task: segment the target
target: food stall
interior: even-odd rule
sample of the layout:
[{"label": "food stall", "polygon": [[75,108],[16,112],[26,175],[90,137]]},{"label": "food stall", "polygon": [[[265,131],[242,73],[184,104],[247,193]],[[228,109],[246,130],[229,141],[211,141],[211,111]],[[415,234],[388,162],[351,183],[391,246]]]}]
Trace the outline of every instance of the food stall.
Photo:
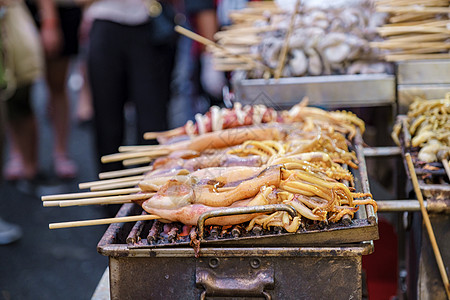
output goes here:
[{"label": "food stall", "polygon": [[[449,19],[441,16],[448,10],[448,1],[437,0],[418,11],[405,1],[379,1],[375,7],[361,1],[349,7],[319,7],[296,3],[289,9],[268,1],[252,3],[245,9],[231,14],[234,24],[217,33],[217,42],[209,41],[181,28],[179,32],[207,45],[214,55],[218,69],[231,72],[231,92],[223,97],[231,101],[224,108],[214,107],[183,126],[163,133],[148,133],[145,138],[158,140],[159,146],[122,146],[118,153],[102,158],[103,163],[122,161],[128,169],[100,174],[100,181],[79,185],[91,191],[82,195],[43,197],[45,206],[63,206],[98,204],[124,204],[114,220],[99,220],[51,224],[51,228],[104,224],[111,224],[97,246],[98,252],[109,258],[109,267],[94,296],[97,300],[107,293],[111,299],[223,298],[228,297],[279,299],[326,299],[335,294],[342,298],[363,299],[368,295],[362,268],[363,256],[374,253],[374,241],[380,237],[377,211],[400,213],[418,211],[421,207],[408,186],[396,195],[408,194],[411,199],[390,201],[372,198],[365,155],[381,157],[395,156],[404,164],[406,152],[411,154],[436,234],[437,246],[431,247],[421,226],[403,228],[403,233],[420,240],[420,250],[415,258],[408,254],[404,263],[407,270],[419,269],[418,275],[409,272],[406,290],[398,289],[398,297],[445,297],[445,275],[434,265],[435,247],[441,248],[443,265],[449,266],[447,247],[449,202],[449,178],[444,169],[448,156],[434,164],[422,165],[419,154],[422,142],[411,148],[412,138],[410,132],[414,120],[398,115],[395,128],[398,147],[367,148],[363,139],[366,127],[365,118],[377,119],[370,109],[389,106],[392,118],[410,108],[414,95],[424,95],[427,99],[444,98],[443,93],[449,91],[446,44],[449,34],[445,26]],[[433,42],[414,49],[407,44],[413,38]],[[388,123],[376,132],[375,139],[388,137]],[[364,109],[362,117],[346,111],[332,111],[338,109]],[[436,112],[448,113],[448,104]],[[406,241],[399,240],[401,250],[406,248]],[[397,169],[396,173],[399,178],[404,170]],[[438,124],[446,126],[448,118]],[[414,177],[409,171],[407,181]]]}]

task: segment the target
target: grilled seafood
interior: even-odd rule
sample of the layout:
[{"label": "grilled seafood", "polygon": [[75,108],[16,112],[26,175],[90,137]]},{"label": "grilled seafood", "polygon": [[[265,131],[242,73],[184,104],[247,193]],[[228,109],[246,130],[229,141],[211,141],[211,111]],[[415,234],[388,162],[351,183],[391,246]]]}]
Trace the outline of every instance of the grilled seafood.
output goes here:
[{"label": "grilled seafood", "polygon": [[[239,107],[236,111],[212,109],[209,115],[197,118],[198,128],[190,133],[186,140],[179,135],[189,133],[182,129],[153,135],[159,139],[165,139],[167,144],[127,150],[125,157],[130,158],[135,150],[139,158],[157,152],[152,168],[138,184],[140,191],[153,194],[147,200],[133,200],[149,213],[158,215],[167,222],[181,222],[188,225],[195,225],[200,215],[205,212],[229,207],[274,204],[287,204],[296,209],[298,215],[293,217],[285,212],[277,212],[269,215],[263,213],[211,218],[206,221],[210,225],[231,225],[248,222],[248,229],[257,224],[265,228],[277,226],[291,232],[297,231],[303,219],[321,222],[337,222],[346,215],[352,217],[360,205],[373,205],[376,211],[376,204],[371,194],[354,193],[354,177],[347,167],[358,168],[358,161],[350,146],[350,140],[359,131],[364,132],[364,123],[353,114],[345,112],[327,112],[317,108],[306,107],[306,99],[288,111],[276,112],[260,106],[248,108]],[[224,121],[217,118],[234,114],[238,122]]]},{"label": "grilled seafood", "polygon": [[[155,208],[148,200],[141,205],[147,212],[156,214],[166,220],[173,221],[177,221],[187,225],[196,225],[199,217],[205,212],[225,208],[225,207],[214,207],[201,204],[189,204],[176,209]],[[207,220],[206,224],[211,225],[233,225],[246,222],[261,214],[249,214],[247,215],[242,215],[218,217]],[[266,197],[273,190],[270,188],[262,188],[260,192],[255,197],[237,201],[227,207],[234,207],[253,206],[270,204]]]},{"label": "grilled seafood", "polygon": [[184,176],[180,178],[171,179],[166,183],[160,187],[149,184],[146,186],[140,184],[141,187],[159,188],[157,192],[149,201],[149,205],[161,208],[177,208],[183,205],[190,204],[202,204],[214,207],[228,206],[237,201],[249,198],[255,196],[263,185],[274,185],[278,186],[281,179],[281,175],[280,166],[272,166],[262,171],[257,170],[257,174],[254,169],[238,167],[238,169],[231,171],[222,170],[214,174],[214,170],[204,169],[196,172],[198,176],[200,171],[203,176],[199,178],[195,176]]},{"label": "grilled seafood", "polygon": [[[290,124],[298,122],[302,122],[311,127],[309,131],[313,130],[317,126],[329,130],[337,131],[345,134],[349,134],[349,140],[353,138],[356,132],[355,126],[359,128],[362,134],[365,131],[364,122],[351,112],[342,111],[328,112],[318,108],[307,107],[309,99],[305,98],[288,111],[276,111],[263,105],[247,106],[242,107],[241,103],[235,103],[232,109],[213,107],[205,115],[196,115],[196,124],[189,120],[185,126],[164,132],[150,132],[143,135],[147,139],[157,139],[161,143],[166,143],[172,138],[186,135],[193,137],[213,132],[221,132],[226,129],[270,123],[283,123]],[[261,139],[250,138],[254,140],[259,140]]]},{"label": "grilled seafood", "polygon": [[[450,93],[447,93],[445,99],[427,100],[418,98],[411,104],[404,124],[407,128],[406,134],[410,134],[412,147],[421,147],[418,156],[419,160],[428,163],[434,162],[438,161],[437,154],[440,150],[447,150],[450,146]],[[399,136],[402,126],[399,121],[394,127],[392,135],[394,141],[400,146]]]}]

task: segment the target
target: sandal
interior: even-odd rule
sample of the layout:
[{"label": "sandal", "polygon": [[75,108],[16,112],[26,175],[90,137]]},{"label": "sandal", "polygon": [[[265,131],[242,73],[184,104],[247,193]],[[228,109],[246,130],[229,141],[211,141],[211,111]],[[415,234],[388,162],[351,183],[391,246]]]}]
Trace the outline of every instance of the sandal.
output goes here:
[{"label": "sandal", "polygon": [[10,181],[15,181],[20,180],[25,178],[25,172],[23,164],[21,160],[17,157],[12,157],[7,163],[5,167],[4,176],[5,180]]},{"label": "sandal", "polygon": [[62,179],[72,179],[76,177],[77,175],[78,169],[75,163],[70,159],[65,156],[59,155],[54,157],[54,164],[55,172],[58,177]]}]

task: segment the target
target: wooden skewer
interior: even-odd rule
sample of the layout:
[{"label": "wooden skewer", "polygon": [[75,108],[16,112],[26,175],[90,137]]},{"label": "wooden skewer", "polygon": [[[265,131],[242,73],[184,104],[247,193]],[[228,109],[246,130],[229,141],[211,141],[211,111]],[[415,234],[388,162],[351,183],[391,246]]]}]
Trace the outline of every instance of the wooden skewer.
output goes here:
[{"label": "wooden skewer", "polygon": [[223,37],[219,42],[221,46],[230,45],[245,45],[243,46],[250,45],[255,45],[259,44],[262,40],[262,38],[251,35],[239,35],[241,36],[236,36],[230,37],[232,36],[227,37]]},{"label": "wooden skewer", "polygon": [[399,55],[416,54],[436,54],[436,52],[440,52],[440,51],[434,48],[420,48],[416,49],[400,50],[393,50],[389,53],[392,55]]},{"label": "wooden skewer", "polygon": [[130,166],[143,164],[147,164],[151,162],[152,160],[150,158],[146,157],[140,157],[142,158],[127,159],[122,162],[123,165],[126,166]]},{"label": "wooden skewer", "polygon": [[445,14],[450,13],[450,8],[448,7],[435,7],[413,6],[408,6],[410,7],[404,6],[401,7],[397,6],[398,7],[390,6],[377,6],[375,11],[382,12],[403,13],[418,13],[416,14],[425,13],[434,13],[438,14],[441,13]]},{"label": "wooden skewer", "polygon": [[407,26],[389,27],[385,27],[377,28],[376,31],[382,36],[388,36],[393,35],[404,34],[413,32],[434,33],[441,33],[450,34],[449,30],[443,27],[437,27],[429,26],[418,25],[414,26]]},{"label": "wooden skewer", "polygon": [[118,189],[109,191],[87,192],[76,193],[62,194],[42,196],[41,199],[43,201],[54,201],[59,200],[78,199],[86,197],[92,198],[95,197],[100,197],[118,195],[125,194],[129,194],[136,193],[141,191],[140,188],[130,188],[126,189]]},{"label": "wooden skewer", "polygon": [[395,49],[399,48],[404,49],[428,48],[435,48],[436,50],[445,49],[449,49],[450,47],[450,43],[440,42],[422,42],[410,43],[391,41],[386,41],[382,42],[373,42],[369,43],[371,47],[375,47],[385,49]]},{"label": "wooden skewer", "polygon": [[76,206],[87,205],[95,205],[110,204],[129,203],[135,200],[143,200],[151,197],[156,193],[143,193],[139,194],[135,194],[118,196],[109,197],[91,198],[72,200],[59,201],[59,206],[62,207]]},{"label": "wooden skewer", "polygon": [[[59,206],[59,207],[87,205],[102,204],[109,204],[128,203],[133,201],[131,200],[138,200],[145,199],[149,198],[156,193],[143,193],[141,194],[119,195],[93,198],[89,198],[69,200],[59,200],[43,201],[43,207],[50,207]],[[143,191],[139,188],[137,188],[132,190],[137,190],[135,193]]]},{"label": "wooden skewer", "polygon": [[116,183],[126,182],[130,181],[141,180],[143,177],[143,175],[138,175],[134,176],[131,176],[122,178],[118,178],[106,180],[102,180],[89,182],[80,183],[79,186],[80,189],[84,189],[93,187],[94,186],[98,186]]},{"label": "wooden skewer", "polygon": [[60,201],[43,201],[43,207],[59,207],[59,205]]},{"label": "wooden skewer", "polygon": [[[132,203],[132,200],[113,200],[105,201],[107,200],[100,201],[96,201],[94,197],[93,199],[89,200],[74,200],[52,201],[44,201],[43,204],[44,207],[62,207],[75,206],[92,205],[96,205],[115,204],[119,204]],[[65,203],[66,205],[63,204]]]},{"label": "wooden skewer", "polygon": [[436,54],[394,54],[386,55],[385,58],[388,61],[395,61],[414,60],[437,59],[448,59],[450,58],[450,54],[448,53],[440,53]]},{"label": "wooden skewer", "polygon": [[220,71],[225,71],[244,70],[250,70],[254,69],[254,67],[253,65],[245,64],[215,64],[214,67],[215,70]]},{"label": "wooden skewer", "polygon": [[102,185],[94,186],[89,189],[92,191],[102,191],[106,190],[119,189],[136,186],[141,181],[139,180],[135,180],[133,181],[129,181],[114,183]]},{"label": "wooden skewer", "polygon": [[230,57],[215,57],[214,60],[214,64],[241,64],[250,65],[238,58]]},{"label": "wooden skewer", "polygon": [[145,167],[140,167],[129,169],[114,171],[99,173],[99,179],[109,179],[126,176],[136,175],[145,173],[150,171],[154,168],[151,166],[143,166]]},{"label": "wooden skewer", "polygon": [[413,164],[410,153],[406,153],[405,156],[410,174],[413,185],[415,192],[420,204],[421,211],[423,218],[427,231],[438,266],[442,279],[447,296],[448,299],[450,299],[450,286],[448,277],[445,268],[436,240],[430,219],[429,218],[428,213],[425,207],[423,198]]},{"label": "wooden skewer", "polygon": [[216,47],[223,51],[227,52],[228,53],[232,56],[238,57],[241,58],[251,64],[257,64],[265,69],[270,71],[270,68],[269,68],[261,62],[253,59],[244,55],[237,54],[231,53],[227,50],[227,48],[221,46],[208,39],[182,27],[178,25],[176,26],[175,27],[175,31],[188,37],[194,40],[207,46]]},{"label": "wooden skewer", "polygon": [[427,19],[434,16],[436,14],[427,14],[407,13],[402,13],[404,14],[397,15],[389,18],[389,22],[394,23],[398,23],[406,21],[418,21]]},{"label": "wooden skewer", "polygon": [[[167,149],[167,146],[165,145],[136,145],[132,146],[120,146],[118,150],[120,151],[118,152],[122,152],[141,151],[149,151],[154,150]],[[145,135],[144,133],[144,137],[145,139]]]},{"label": "wooden skewer", "polygon": [[[143,138],[146,140],[150,140],[158,138],[159,136],[170,137],[186,134],[184,127],[179,127],[167,131],[157,132],[148,132],[144,133]],[[154,147],[160,145],[151,145]]]},{"label": "wooden skewer", "polygon": [[117,153],[108,155],[101,157],[101,161],[102,163],[106,163],[120,161],[127,159],[136,158],[142,157],[155,158],[169,154],[171,152],[166,146],[166,149],[163,148],[159,149],[152,150],[146,151],[126,152],[122,153]]},{"label": "wooden skewer", "polygon": [[436,34],[414,34],[410,36],[398,36],[389,38],[387,41],[392,42],[416,42],[414,41],[426,42],[444,40],[448,38],[449,36],[448,34],[444,34],[438,33]]},{"label": "wooden skewer", "polygon": [[415,5],[432,6],[447,6],[449,1],[445,0],[426,0],[428,1],[420,0],[377,0],[376,5],[398,6],[406,5],[407,6]]},{"label": "wooden skewer", "polygon": [[392,27],[398,28],[402,26],[413,26],[420,25],[427,26],[446,27],[449,21],[447,20],[436,20],[435,18],[431,18],[431,19],[422,20],[418,21],[405,22],[393,24],[387,24],[382,26],[385,28],[394,28]]},{"label": "wooden skewer", "polygon": [[250,34],[257,34],[265,32],[269,32],[277,29],[273,26],[267,25],[269,26],[253,27],[255,26],[249,27],[237,27],[237,28],[220,31],[214,34],[214,39],[219,40],[224,37],[225,37],[233,35]]},{"label": "wooden skewer", "polygon": [[160,219],[160,217],[156,215],[140,215],[138,216],[131,216],[123,217],[109,218],[92,220],[76,221],[65,222],[57,223],[53,223],[49,224],[49,229],[69,228],[74,227],[90,226],[95,225],[100,225],[116,223],[129,222],[142,221],[149,220]]},{"label": "wooden skewer", "polygon": [[290,37],[293,31],[295,23],[295,19],[300,6],[300,0],[296,0],[295,6],[290,19],[289,27],[288,27],[284,41],[280,54],[277,67],[275,71],[274,76],[275,79],[279,79],[281,75],[283,69],[285,65],[287,53],[288,52],[289,44]]}]

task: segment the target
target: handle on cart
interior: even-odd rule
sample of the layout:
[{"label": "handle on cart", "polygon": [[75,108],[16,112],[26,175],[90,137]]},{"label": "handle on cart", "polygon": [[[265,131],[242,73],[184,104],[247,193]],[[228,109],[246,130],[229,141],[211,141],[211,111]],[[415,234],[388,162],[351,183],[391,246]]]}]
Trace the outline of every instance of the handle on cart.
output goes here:
[{"label": "handle on cart", "polygon": [[204,268],[198,268],[196,271],[196,284],[198,288],[202,288],[204,289],[200,296],[201,300],[206,299],[206,296],[229,297],[263,297],[266,299],[272,299],[271,295],[265,290],[274,288],[275,281],[274,276],[274,270],[271,268],[265,268],[261,269],[251,276],[240,277],[230,276],[221,276],[213,270]]}]

